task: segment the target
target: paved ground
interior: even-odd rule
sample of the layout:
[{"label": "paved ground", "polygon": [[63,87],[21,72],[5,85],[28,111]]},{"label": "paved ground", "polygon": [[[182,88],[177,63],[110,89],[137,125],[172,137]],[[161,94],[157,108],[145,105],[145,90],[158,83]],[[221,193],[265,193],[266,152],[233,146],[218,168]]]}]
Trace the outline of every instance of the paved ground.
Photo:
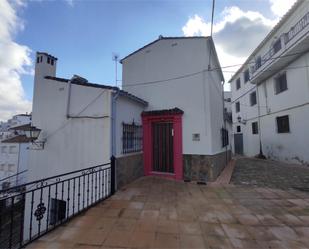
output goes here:
[{"label": "paved ground", "polygon": [[117,192],[113,197],[92,208],[83,215],[75,218],[69,223],[44,236],[39,240],[30,245],[27,249],[60,248],[85,248],[89,249],[98,248],[203,248],[243,248],[247,249],[262,248],[294,249],[309,248],[309,194],[298,191],[286,191],[275,189],[228,186],[224,187],[212,187],[152,177],[144,177],[135,182],[122,191]]},{"label": "paved ground", "polygon": [[267,187],[285,189],[300,188],[307,189],[309,194],[309,167],[297,165],[281,163],[276,161],[256,159],[252,158],[240,158],[236,160],[235,167],[233,174],[232,173],[231,183],[238,185],[246,185],[262,187]]}]

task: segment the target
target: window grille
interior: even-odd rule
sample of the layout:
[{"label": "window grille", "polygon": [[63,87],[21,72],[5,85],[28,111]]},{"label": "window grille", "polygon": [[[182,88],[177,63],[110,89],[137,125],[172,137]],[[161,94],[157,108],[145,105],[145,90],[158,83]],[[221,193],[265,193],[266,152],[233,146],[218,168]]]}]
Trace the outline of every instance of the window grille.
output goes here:
[{"label": "window grille", "polygon": [[275,79],[275,94],[278,94],[286,90],[287,90],[287,82],[286,73],[283,73],[281,74],[277,77]]},{"label": "window grille", "polygon": [[276,117],[277,125],[277,132],[280,133],[289,133],[290,131],[289,121],[289,117],[288,115],[284,115],[286,116]]},{"label": "window grille", "polygon": [[228,130],[227,130],[223,128],[221,128],[221,135],[222,147],[224,147],[228,145],[229,143],[229,137]]},{"label": "window grille", "polygon": [[235,105],[235,109],[236,113],[240,112],[240,102],[236,102]]},{"label": "window grille", "polygon": [[258,134],[258,122],[252,122],[252,134]]},{"label": "window grille", "polygon": [[249,81],[250,79],[250,73],[248,68],[244,73],[244,81],[245,83]]},{"label": "window grille", "polygon": [[241,82],[239,77],[236,81],[236,90],[240,89],[241,85]]},{"label": "window grille", "polygon": [[257,104],[257,99],[256,92],[255,91],[251,93],[250,96],[250,105],[252,106]]},{"label": "window grille", "polygon": [[130,124],[123,123],[122,143],[122,150],[123,154],[135,152],[138,152],[142,150],[142,126],[140,125],[138,125],[133,122],[134,123]]}]

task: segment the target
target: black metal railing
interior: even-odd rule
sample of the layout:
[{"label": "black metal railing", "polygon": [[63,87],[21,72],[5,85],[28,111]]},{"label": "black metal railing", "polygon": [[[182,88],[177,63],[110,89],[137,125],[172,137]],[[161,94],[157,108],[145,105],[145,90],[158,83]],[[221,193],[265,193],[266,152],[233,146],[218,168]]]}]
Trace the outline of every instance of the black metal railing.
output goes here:
[{"label": "black metal railing", "polygon": [[0,248],[21,248],[52,230],[77,215],[109,197],[115,192],[115,159],[113,156],[109,163],[104,164],[67,173],[35,181],[15,187],[0,191]]},{"label": "black metal railing", "polygon": [[286,33],[284,34],[285,40],[285,44],[289,43],[289,41],[290,41],[306,27],[309,25],[309,12],[307,12],[290,30]]}]

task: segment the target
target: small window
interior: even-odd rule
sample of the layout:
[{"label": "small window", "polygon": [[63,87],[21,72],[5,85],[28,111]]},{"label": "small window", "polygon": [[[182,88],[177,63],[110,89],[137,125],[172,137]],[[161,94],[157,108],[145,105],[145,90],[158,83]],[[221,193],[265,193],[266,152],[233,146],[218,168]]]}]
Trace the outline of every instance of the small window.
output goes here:
[{"label": "small window", "polygon": [[235,105],[235,109],[236,113],[240,112],[240,102],[236,102]]},{"label": "small window", "polygon": [[244,81],[245,83],[249,81],[250,80],[250,76],[249,69],[247,69],[244,73]]},{"label": "small window", "polygon": [[276,117],[277,125],[277,132],[280,133],[289,133],[290,131],[289,120],[289,116],[287,115],[284,116]]},{"label": "small window", "polygon": [[256,91],[255,91],[251,93],[250,96],[250,105],[253,106],[257,104],[257,100]]},{"label": "small window", "polygon": [[281,39],[280,38],[273,44],[273,48],[274,54],[278,52],[281,48]]},{"label": "small window", "polygon": [[130,124],[123,123],[122,143],[122,150],[124,154],[133,152],[137,152],[142,150],[142,126],[138,125],[137,125],[133,122],[134,123]]},{"label": "small window", "polygon": [[9,149],[9,153],[12,154],[16,154],[17,152],[17,147],[15,146],[10,146]]},{"label": "small window", "polygon": [[261,67],[262,63],[261,56],[258,56],[255,61],[255,69],[257,69]]},{"label": "small window", "polygon": [[253,122],[252,125],[252,134],[258,134],[258,122]]},{"label": "small window", "polygon": [[47,61],[47,63],[50,64],[50,58],[48,56]]},{"label": "small window", "polygon": [[1,149],[1,153],[3,154],[7,153],[7,147],[6,146],[2,146]]},{"label": "small window", "polygon": [[236,129],[238,133],[241,132],[241,126],[238,125],[236,128]]},{"label": "small window", "polygon": [[229,137],[228,130],[227,130],[223,128],[221,130],[221,135],[222,147],[224,147],[228,145],[229,143]]},{"label": "small window", "polygon": [[236,90],[240,89],[241,85],[241,82],[239,77],[236,81]]},{"label": "small window", "polygon": [[43,60],[43,56],[40,56],[40,62],[44,61]]},{"label": "small window", "polygon": [[13,173],[15,172],[15,165],[13,164],[8,164],[8,172]]},{"label": "small window", "polygon": [[37,63],[40,63],[40,57],[37,57]]},{"label": "small window", "polygon": [[53,225],[58,223],[65,219],[66,215],[66,202],[62,200],[52,198],[51,201],[50,217],[49,219],[50,221],[50,225]]},{"label": "small window", "polygon": [[287,86],[287,82],[286,73],[283,73],[281,74],[275,78],[275,94],[278,94],[282,92],[287,90],[288,89]]},{"label": "small window", "polygon": [[51,59],[51,65],[54,65],[54,59]]}]

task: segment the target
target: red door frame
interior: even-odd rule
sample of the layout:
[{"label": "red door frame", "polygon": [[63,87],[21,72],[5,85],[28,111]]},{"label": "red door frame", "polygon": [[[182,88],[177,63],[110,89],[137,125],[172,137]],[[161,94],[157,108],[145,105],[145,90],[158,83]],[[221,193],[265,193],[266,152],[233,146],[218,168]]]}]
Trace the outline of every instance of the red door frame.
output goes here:
[{"label": "red door frame", "polygon": [[[174,114],[150,115],[142,115],[143,133],[144,171],[145,176],[152,175],[157,175],[165,177],[172,178],[179,180],[183,180],[183,171],[182,148],[182,113],[178,113]],[[152,145],[152,123],[157,122],[173,122],[173,128],[174,132],[173,141],[174,172],[173,174],[169,173],[154,172],[152,171],[153,159],[152,154],[153,150]]]}]

